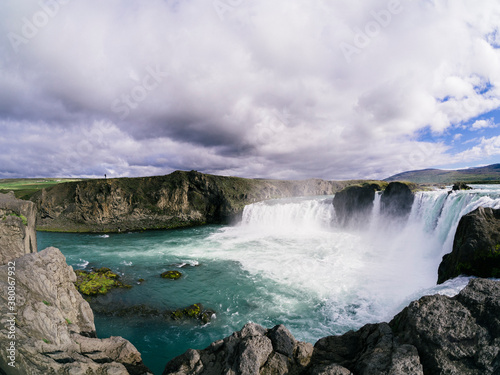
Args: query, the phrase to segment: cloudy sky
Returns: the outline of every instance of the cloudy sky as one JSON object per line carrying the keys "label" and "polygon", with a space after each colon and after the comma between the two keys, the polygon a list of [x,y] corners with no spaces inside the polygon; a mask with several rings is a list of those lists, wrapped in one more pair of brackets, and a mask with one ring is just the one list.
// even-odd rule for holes
{"label": "cloudy sky", "polygon": [[384,178],[402,171],[435,167],[458,168],[500,163],[500,2],[495,0],[220,0],[2,0],[0,8],[0,177],[141,176],[166,174],[178,169],[247,177],[348,179],[353,178]]}

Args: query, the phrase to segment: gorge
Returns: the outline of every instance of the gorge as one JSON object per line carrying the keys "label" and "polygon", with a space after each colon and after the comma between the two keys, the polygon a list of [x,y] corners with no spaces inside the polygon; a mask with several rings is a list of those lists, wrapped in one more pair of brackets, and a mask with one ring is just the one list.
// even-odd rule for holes
{"label": "gorge", "polygon": [[[476,186],[475,190],[449,193],[445,190],[416,192],[408,211],[396,217],[384,201],[382,192],[373,186],[373,199],[358,220],[340,227],[332,195],[272,200],[245,205],[240,223],[232,226],[216,224],[179,230],[121,234],[90,234],[38,233],[39,249],[52,245],[58,246],[75,269],[108,266],[135,285],[129,290],[116,290],[103,297],[99,303],[116,306],[143,304],[159,308],[184,306],[200,302],[216,311],[216,318],[206,326],[184,323],[174,324],[162,322],[156,317],[131,318],[96,313],[96,326],[99,337],[122,334],[138,348],[145,363],[156,373],[160,373],[168,360],[190,348],[209,347],[218,359],[216,365],[236,373],[253,373],[248,364],[248,357],[261,373],[344,373],[374,373],[373,368],[379,368],[381,373],[404,373],[403,368],[416,368],[415,373],[433,373],[430,369],[450,367],[460,369],[466,359],[457,360],[460,364],[450,364],[440,360],[449,354],[426,355],[433,343],[443,339],[434,337],[423,346],[415,337],[429,336],[425,327],[412,328],[420,313],[429,314],[424,306],[442,306],[443,312],[456,307],[456,314],[495,314],[492,305],[482,312],[472,309],[484,289],[497,301],[496,282],[479,282],[464,290],[471,303],[458,296],[461,306],[444,296],[412,303],[407,311],[398,315],[410,302],[428,294],[455,295],[470,282],[468,277],[458,277],[436,286],[437,272],[442,256],[452,250],[455,230],[462,216],[480,207],[500,208],[500,192],[497,186]],[[472,373],[495,373],[495,322],[483,327],[481,321],[471,330],[484,338],[475,350],[490,355],[482,362],[469,365],[482,369]],[[211,352],[190,351],[169,365],[165,373],[215,373],[206,357]],[[219,343],[222,338],[240,330],[249,320],[269,328],[283,323],[287,328],[266,329],[251,325],[228,342]],[[170,269],[179,269],[184,275],[179,280],[166,283],[158,275]],[[386,353],[381,365],[377,365],[376,352]],[[290,357],[294,365],[289,368],[281,361]],[[237,354],[249,353],[245,365]],[[445,326],[450,321],[435,321],[436,325]],[[372,325],[381,321],[392,322],[388,325]],[[352,328],[358,332],[339,336]],[[263,347],[250,345],[249,341],[262,343]],[[148,320],[154,329],[147,330]]]}

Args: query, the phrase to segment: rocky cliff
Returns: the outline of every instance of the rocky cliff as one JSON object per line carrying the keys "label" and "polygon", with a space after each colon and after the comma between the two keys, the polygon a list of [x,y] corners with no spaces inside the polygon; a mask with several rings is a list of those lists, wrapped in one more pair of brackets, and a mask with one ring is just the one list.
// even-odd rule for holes
{"label": "rocky cliff", "polygon": [[362,227],[367,223],[371,213],[375,196],[375,191],[380,190],[380,186],[373,184],[366,184],[361,186],[349,186],[336,193],[333,202],[338,223],[344,227],[351,226]]}
{"label": "rocky cliff", "polygon": [[25,254],[32,253],[37,251],[36,234],[35,230],[36,212],[35,205],[31,202],[19,200],[14,197],[14,194],[0,194],[0,265],[6,264],[10,259],[21,256]]}
{"label": "rocky cliff", "polygon": [[361,185],[349,186],[336,193],[333,202],[338,223],[342,226],[353,226],[357,228],[363,228],[367,224],[374,205],[375,192],[382,190],[380,201],[380,213],[388,218],[399,220],[408,216],[411,210],[414,199],[414,191],[421,188],[417,184],[400,182],[392,182],[388,184],[383,182],[373,182],[371,183],[365,183]]}
{"label": "rocky cliff", "polygon": [[282,325],[269,330],[254,324],[248,324],[240,331],[222,340],[215,342],[203,350],[190,350],[168,363],[163,375],[173,374],[178,375],[261,374],[347,375],[351,374],[364,375],[450,374],[491,375],[500,373],[500,281],[473,279],[454,299],[442,295],[426,296],[413,302],[389,323],[369,324],[356,331],[351,331],[341,336],[331,336],[320,339],[314,346],[297,341]]}
{"label": "rocky cliff", "polygon": [[384,191],[381,197],[381,214],[390,217],[399,219],[407,216],[410,214],[414,199],[414,194],[411,187],[417,188],[415,184],[411,184],[399,182],[391,182]]}
{"label": "rocky cliff", "polygon": [[[0,332],[0,366],[6,374],[146,374],[148,370],[142,363],[140,354],[131,343],[120,337],[101,339],[96,338],[93,313],[89,305],[81,296],[73,284],[76,280],[76,276],[60,251],[54,248],[48,248],[40,252],[14,259],[7,265],[0,267],[0,275],[7,275],[12,270],[10,279],[4,278],[0,281],[1,321],[3,327],[8,327]],[[14,287],[9,289],[9,284]]]}
{"label": "rocky cliff", "polygon": [[447,280],[463,274],[484,277],[495,277],[500,278],[500,209],[496,209],[480,207],[461,218],[455,234],[452,252],[444,256],[438,270],[438,283],[442,283]]}
{"label": "rocky cliff", "polygon": [[2,237],[1,253],[5,264],[0,267],[0,320],[2,328],[0,332],[0,374],[14,375],[77,374],[149,374],[149,371],[142,363],[140,354],[131,343],[120,337],[101,339],[96,338],[93,314],[91,308],[75,288],[76,275],[66,263],[65,257],[58,249],[50,248],[36,253],[35,208],[33,203],[18,200],[11,196],[0,198],[0,211],[5,219],[0,219],[0,233]]}
{"label": "rocky cliff", "polygon": [[238,217],[246,204],[268,199],[297,196],[332,194],[354,182],[346,181],[339,182],[319,180],[291,181],[249,179],[208,175],[196,172],[184,172],[178,171],[167,176],[97,180],[91,180],[60,184],[39,192],[32,197],[38,208],[38,228],[43,230],[83,232],[114,232],[132,230],[173,228],[211,223],[226,223]]}

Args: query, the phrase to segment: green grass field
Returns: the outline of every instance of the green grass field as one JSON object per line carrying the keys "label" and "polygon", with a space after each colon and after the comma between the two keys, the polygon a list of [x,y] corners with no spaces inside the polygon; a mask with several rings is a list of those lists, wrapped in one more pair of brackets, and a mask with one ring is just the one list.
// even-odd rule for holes
{"label": "green grass field", "polygon": [[28,199],[36,192],[44,188],[50,187],[60,183],[75,181],[81,181],[81,179],[50,178],[36,178],[32,179],[0,179],[0,193],[6,193],[13,190],[16,197],[22,199]]}

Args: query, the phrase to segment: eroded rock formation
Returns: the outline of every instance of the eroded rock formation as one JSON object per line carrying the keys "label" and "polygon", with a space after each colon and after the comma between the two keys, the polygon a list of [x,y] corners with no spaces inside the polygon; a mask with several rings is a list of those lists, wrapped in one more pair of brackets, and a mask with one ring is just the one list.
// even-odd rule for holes
{"label": "eroded rock formation", "polygon": [[389,217],[396,218],[406,217],[410,214],[414,199],[414,195],[410,187],[407,183],[397,182],[391,182],[384,191],[381,197],[381,214]]}
{"label": "eroded rock formation", "polygon": [[361,185],[349,186],[336,193],[333,202],[338,223],[343,227],[352,226],[363,228],[368,223],[374,204],[375,192],[381,189],[380,184],[369,184],[368,183]]}
{"label": "eroded rock formation", "polygon": [[35,230],[36,212],[35,206],[32,202],[16,199],[13,193],[9,194],[0,194],[0,265],[6,264],[10,259],[19,257],[25,254],[32,253],[37,251],[36,234]]}
{"label": "eroded rock formation", "polygon": [[[15,272],[12,278],[15,282],[15,305],[8,305],[9,298],[7,278],[1,278],[0,283],[1,327],[10,327],[9,319],[15,318],[14,330],[0,330],[0,367],[8,374],[124,374],[147,374],[149,370],[142,364],[141,355],[130,342],[120,337],[101,339],[96,338],[93,313],[89,305],[81,296],[73,284],[77,279],[71,267],[67,265],[64,255],[56,248],[48,248],[40,252],[13,259]],[[5,362],[10,357],[6,351],[12,341],[16,350],[14,367]],[[7,275],[8,264],[0,267],[0,275]],[[9,338],[8,333],[14,334]]]}
{"label": "eroded rock formation", "polygon": [[455,236],[452,252],[444,256],[438,270],[438,283],[442,283],[447,280],[463,274],[468,275],[484,277],[495,277],[500,278],[500,209],[496,209],[480,207],[461,218]]}

